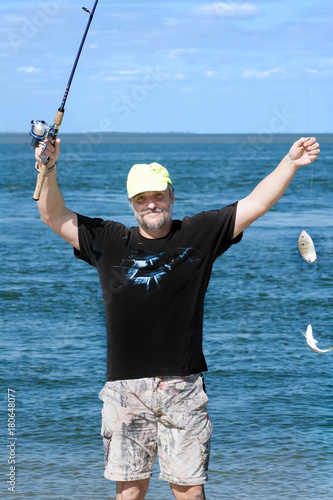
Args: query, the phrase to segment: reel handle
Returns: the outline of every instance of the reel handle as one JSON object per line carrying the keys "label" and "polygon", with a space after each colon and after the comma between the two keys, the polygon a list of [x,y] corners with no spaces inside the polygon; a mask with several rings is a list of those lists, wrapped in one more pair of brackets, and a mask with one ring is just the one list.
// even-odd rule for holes
{"label": "reel handle", "polygon": [[[48,169],[47,165],[49,158],[47,157],[45,162],[41,167],[40,172],[38,173],[36,185],[33,197],[34,200],[37,201],[39,200],[42,189],[47,171]],[[63,109],[59,108],[54,121],[54,125],[47,136],[49,138],[51,138],[51,143],[54,144],[63,118],[64,113]]]}

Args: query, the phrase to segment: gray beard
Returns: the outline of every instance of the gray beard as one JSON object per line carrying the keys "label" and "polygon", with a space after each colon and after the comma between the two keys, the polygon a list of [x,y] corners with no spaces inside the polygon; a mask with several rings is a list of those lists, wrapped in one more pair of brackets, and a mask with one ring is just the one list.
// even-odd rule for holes
{"label": "gray beard", "polygon": [[[169,209],[167,210],[163,208],[158,208],[154,210],[146,210],[142,212],[134,212],[139,225],[141,227],[145,230],[160,230],[172,220],[172,207],[171,203]],[[144,220],[144,215],[152,212],[163,212],[163,216],[159,222],[152,223],[148,221]]]}

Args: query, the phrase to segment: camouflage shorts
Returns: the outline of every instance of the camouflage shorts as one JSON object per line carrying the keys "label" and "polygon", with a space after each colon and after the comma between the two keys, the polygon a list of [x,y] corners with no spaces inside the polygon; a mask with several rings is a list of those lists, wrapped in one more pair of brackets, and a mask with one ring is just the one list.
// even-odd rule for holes
{"label": "camouflage shorts", "polygon": [[161,377],[107,382],[98,397],[103,401],[102,420],[102,430],[105,458],[105,478],[117,481],[132,481],[149,478],[152,474],[152,468],[158,452],[160,467],[160,478],[177,485],[199,485],[206,482],[212,429],[212,424],[207,412],[208,399],[203,386],[203,377],[199,374],[181,377]]}

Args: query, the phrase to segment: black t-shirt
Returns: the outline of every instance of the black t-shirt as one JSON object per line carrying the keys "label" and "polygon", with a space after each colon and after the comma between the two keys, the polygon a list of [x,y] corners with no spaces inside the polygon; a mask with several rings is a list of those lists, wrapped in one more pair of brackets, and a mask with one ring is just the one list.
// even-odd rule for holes
{"label": "black t-shirt", "polygon": [[188,375],[208,370],[202,350],[203,317],[204,299],[211,273],[213,262],[234,243],[238,243],[242,235],[233,240],[236,207],[236,203],[220,210],[204,212],[179,220],[174,220],[169,234],[163,238],[147,239],[140,234],[138,227],[127,228],[120,223],[78,215],[80,252],[74,249],[75,255],[98,269],[103,294],[107,334],[107,380],[126,379],[168,375]]}

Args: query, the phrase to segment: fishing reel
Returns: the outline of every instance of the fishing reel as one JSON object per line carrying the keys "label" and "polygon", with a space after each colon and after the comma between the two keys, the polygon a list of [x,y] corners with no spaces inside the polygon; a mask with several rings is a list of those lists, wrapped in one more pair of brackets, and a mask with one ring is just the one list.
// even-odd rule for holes
{"label": "fishing reel", "polygon": [[42,141],[47,138],[48,135],[52,127],[49,126],[45,121],[41,120],[35,120],[37,121],[32,120],[31,123],[31,129],[29,133],[32,137],[31,143],[31,147],[32,149],[36,149]]}
{"label": "fishing reel", "polygon": [[[49,136],[55,138],[57,134],[59,127],[54,124],[50,126],[43,120],[35,120],[37,121],[31,120],[31,129],[29,133],[32,137],[31,144],[31,149],[35,149],[41,144],[43,145],[43,149],[39,156],[42,156],[47,146],[43,141]],[[47,157],[44,162],[44,163],[48,161]]]}

